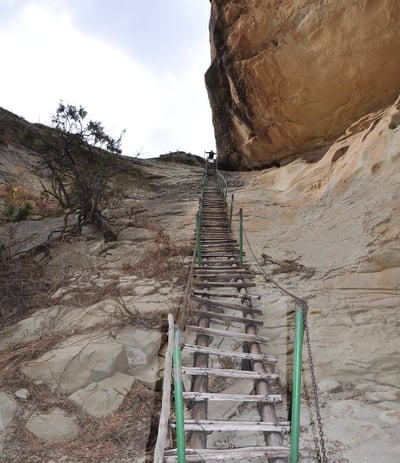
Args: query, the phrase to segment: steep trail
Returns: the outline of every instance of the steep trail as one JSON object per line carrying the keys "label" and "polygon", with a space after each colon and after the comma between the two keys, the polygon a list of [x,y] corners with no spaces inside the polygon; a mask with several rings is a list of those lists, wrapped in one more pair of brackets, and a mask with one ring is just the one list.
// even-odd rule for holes
{"label": "steep trail", "polygon": [[256,317],[262,315],[262,307],[256,304],[257,298],[254,280],[255,276],[247,264],[241,262],[240,247],[231,232],[225,197],[221,190],[217,171],[213,164],[209,163],[200,203],[199,246],[197,250],[197,264],[193,269],[193,279],[190,303],[191,308],[190,315],[183,317],[185,321],[182,349],[183,365],[181,371],[183,376],[184,390],[182,395],[186,405],[184,428],[186,435],[186,459],[178,459],[178,449],[166,450],[162,462],[206,462],[219,461],[264,462],[285,463],[289,461],[289,447],[283,444],[290,430],[290,422],[279,420],[276,407],[282,400],[278,376],[275,371],[276,358],[263,353],[261,346],[268,343],[268,338],[258,335],[257,330],[264,323]]}

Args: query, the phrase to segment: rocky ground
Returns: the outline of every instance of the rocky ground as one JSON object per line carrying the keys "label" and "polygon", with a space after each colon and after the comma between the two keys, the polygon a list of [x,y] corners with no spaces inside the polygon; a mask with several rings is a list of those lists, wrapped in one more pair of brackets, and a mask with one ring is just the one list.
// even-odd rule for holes
{"label": "rocky ground", "polygon": [[[117,242],[105,243],[95,230],[86,227],[82,237],[63,239],[38,250],[36,261],[45,263],[48,297],[13,322],[4,325],[0,334],[0,454],[4,462],[143,462],[154,441],[160,397],[159,390],[165,346],[165,315],[178,310],[193,243],[194,222],[202,172],[201,165],[163,160],[140,161],[141,177],[127,178],[125,199],[111,214],[119,233]],[[400,452],[399,323],[398,319],[400,260],[399,230],[400,150],[399,109],[396,105],[355,123],[316,163],[297,161],[284,167],[243,173],[227,172],[228,185],[235,198],[234,228],[237,233],[237,210],[243,208],[248,239],[264,270],[280,284],[309,302],[308,318],[329,461],[340,463],[378,462],[397,463]],[[294,303],[259,274],[256,289],[262,296],[258,304],[264,311],[265,325],[260,334],[271,337],[268,353],[278,356],[278,367],[284,391],[291,371]],[[63,225],[55,218],[21,221],[13,231],[9,226],[1,228],[3,244],[12,244],[13,253],[35,247]],[[302,406],[302,446],[306,448],[304,461],[312,461],[313,425],[305,396]],[[305,362],[305,390],[310,391],[309,365]],[[245,258],[252,260],[248,246]]]}
{"label": "rocky ground", "polygon": [[[149,454],[156,436],[165,343],[166,317],[169,312],[177,314],[188,265],[191,261],[194,220],[202,170],[193,159],[191,166],[175,160],[137,161],[143,178],[132,177],[127,183],[124,200],[109,213],[113,226],[119,231],[117,241],[105,243],[99,231],[85,226],[81,237],[61,236],[63,218],[29,220],[2,227],[3,244],[9,254],[25,255],[30,252],[35,256],[14,261],[18,268],[13,274],[25,284],[33,283],[32,276],[23,274],[40,265],[46,269],[40,277],[49,283],[41,290],[47,295],[25,314],[17,313],[13,319],[4,321],[0,337],[0,453],[2,462],[52,462],[140,462]],[[26,153],[19,152],[19,162],[26,159]],[[7,294],[9,303],[14,302],[13,294]],[[50,235],[60,238],[55,241],[47,240]],[[7,279],[3,272],[1,279],[3,286]],[[22,290],[19,283],[15,291]]]}

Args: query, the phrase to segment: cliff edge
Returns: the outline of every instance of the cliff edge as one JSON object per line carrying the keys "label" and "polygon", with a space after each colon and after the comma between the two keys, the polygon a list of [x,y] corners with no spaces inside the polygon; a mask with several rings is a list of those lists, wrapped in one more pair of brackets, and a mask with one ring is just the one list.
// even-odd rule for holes
{"label": "cliff edge", "polygon": [[303,0],[212,0],[210,27],[210,35],[212,63],[206,74],[206,83],[213,115],[213,121],[220,159],[225,166],[236,169],[250,169],[285,163],[295,156],[307,158],[308,153],[332,141],[352,123],[364,115],[393,103],[400,91],[400,55],[393,52],[400,43],[400,4],[395,0],[380,2],[365,0],[358,1],[338,0],[317,1]]}

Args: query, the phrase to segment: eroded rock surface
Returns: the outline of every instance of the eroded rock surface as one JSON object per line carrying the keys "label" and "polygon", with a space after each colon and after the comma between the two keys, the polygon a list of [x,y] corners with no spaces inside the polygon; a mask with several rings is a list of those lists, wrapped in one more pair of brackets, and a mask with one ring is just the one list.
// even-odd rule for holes
{"label": "eroded rock surface", "polygon": [[400,45],[400,7],[397,0],[377,1],[330,0],[325,2],[304,0],[255,0],[231,1],[213,0],[210,27],[212,63],[206,75],[206,82],[212,110],[218,151],[222,162],[234,168],[250,168],[270,165],[316,147],[321,147],[344,131],[347,126],[360,117],[393,102],[400,90],[400,56],[393,51]]}
{"label": "eroded rock surface", "polygon": [[[340,139],[330,147],[319,162],[311,164],[299,160],[283,167],[252,173],[229,174],[232,184],[243,182],[242,186],[234,187],[236,207],[243,207],[246,231],[255,253],[267,274],[293,293],[307,300],[309,305],[308,317],[316,375],[320,392],[321,412],[326,432],[329,461],[348,462],[374,461],[397,462],[400,449],[397,436],[400,431],[399,369],[400,349],[398,310],[400,303],[400,129],[392,122],[400,110],[398,103],[384,111],[375,113],[352,125]],[[294,302],[271,284],[259,278],[256,292],[264,294],[257,306],[264,311],[265,325],[260,333],[270,337],[268,352],[277,355],[280,378],[285,385],[292,372],[292,345],[294,333]],[[305,400],[302,404],[303,446],[312,450],[312,429],[309,410]],[[306,349],[304,349],[305,368],[304,375],[308,390],[311,384]]]}

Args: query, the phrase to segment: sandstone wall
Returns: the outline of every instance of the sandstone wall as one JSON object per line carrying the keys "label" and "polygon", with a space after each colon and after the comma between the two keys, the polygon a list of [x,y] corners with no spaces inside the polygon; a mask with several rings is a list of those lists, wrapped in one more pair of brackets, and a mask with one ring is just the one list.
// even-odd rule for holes
{"label": "sandstone wall", "polygon": [[400,91],[400,55],[396,51],[400,43],[400,3],[396,0],[212,0],[210,32],[212,63],[206,74],[206,82],[212,111],[218,150],[222,161],[234,168],[248,168],[264,166],[323,145],[332,140],[359,117],[393,102]]}

